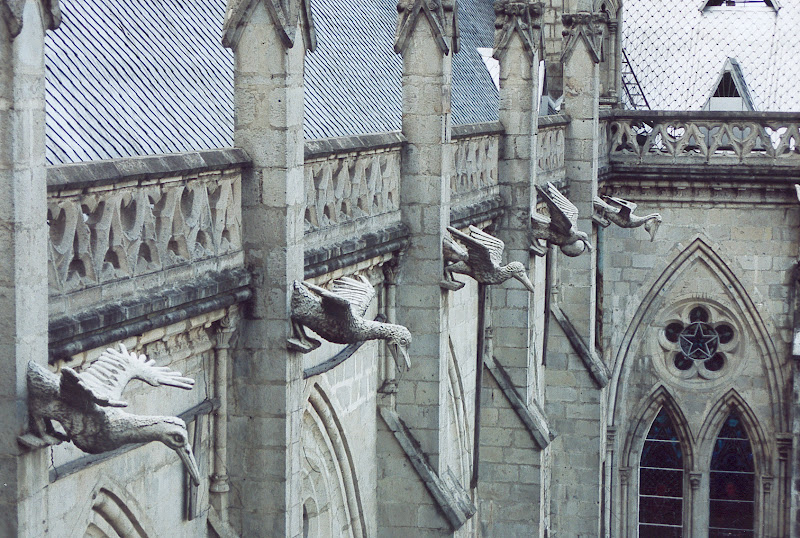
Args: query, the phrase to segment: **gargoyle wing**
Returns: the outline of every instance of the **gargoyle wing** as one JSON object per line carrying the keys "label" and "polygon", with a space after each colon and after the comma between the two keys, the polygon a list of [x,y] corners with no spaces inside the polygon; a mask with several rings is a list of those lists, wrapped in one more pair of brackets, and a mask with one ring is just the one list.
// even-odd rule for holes
{"label": "gargoyle wing", "polygon": [[360,274],[357,279],[348,277],[343,277],[335,281],[332,293],[346,299],[349,303],[351,309],[355,315],[362,316],[365,314],[375,294],[374,288],[368,280]]}
{"label": "gargoyle wing", "polygon": [[629,219],[631,214],[636,210],[637,204],[620,198],[607,196],[602,197],[613,206],[618,208],[620,216],[625,219]]}
{"label": "gargoyle wing", "polygon": [[120,398],[126,386],[132,379],[139,379],[153,386],[164,385],[189,390],[194,386],[194,379],[180,376],[182,374],[167,367],[155,366],[155,361],[147,359],[145,355],[138,355],[134,352],[129,352],[124,345],[120,343],[119,350],[109,348],[85,370],[79,373],[68,367],[63,368],[60,386],[62,395],[90,401],[102,406],[123,407],[129,405]]}
{"label": "gargoyle wing", "polygon": [[555,227],[558,232],[568,236],[577,224],[578,212],[577,207],[562,194],[558,190],[552,183],[548,182],[545,189],[536,186],[542,194],[548,207],[551,221],[551,226]]}
{"label": "gargoyle wing", "polygon": [[502,255],[504,248],[504,242],[486,233],[474,226],[469,227],[470,234],[467,235],[452,227],[448,226],[447,230],[456,237],[466,246],[468,253],[468,265],[476,269],[481,268],[492,269],[502,264]]}

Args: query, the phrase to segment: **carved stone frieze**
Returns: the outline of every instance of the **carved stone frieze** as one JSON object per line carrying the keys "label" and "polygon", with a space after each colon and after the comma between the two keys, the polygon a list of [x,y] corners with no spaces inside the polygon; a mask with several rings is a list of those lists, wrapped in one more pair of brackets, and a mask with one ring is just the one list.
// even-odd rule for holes
{"label": "carved stone frieze", "polygon": [[450,180],[451,196],[458,206],[465,198],[470,198],[469,194],[488,189],[498,186],[498,154],[499,136],[480,136],[458,139],[453,154],[453,161],[452,174]]}
{"label": "carved stone frieze", "polygon": [[306,202],[305,225],[306,233],[351,222],[363,217],[372,217],[382,214],[399,211],[400,179],[400,148],[390,148],[353,154],[337,155],[305,162],[305,190]]}
{"label": "carved stone frieze", "polygon": [[612,163],[667,164],[683,162],[687,164],[738,164],[796,166],[800,161],[800,123],[794,118],[774,119],[767,115],[752,114],[745,118],[740,114],[733,118],[723,113],[681,113],[672,116],[661,114],[644,114],[624,115],[615,117],[610,126],[610,159]]}
{"label": "carved stone frieze", "polygon": [[[21,32],[23,24],[23,10],[27,0],[0,0],[0,16],[7,26],[12,38],[17,36]],[[59,0],[41,0],[43,19],[45,29],[54,30],[61,24],[61,14]]]}
{"label": "carved stone frieze", "polygon": [[590,55],[595,63],[602,61],[602,42],[604,30],[608,22],[608,15],[604,13],[595,13],[581,12],[573,14],[566,14],[562,16],[563,28],[562,35],[564,39],[561,61],[564,62],[568,60],[579,41],[583,41],[586,45]]}
{"label": "carved stone frieze", "polygon": [[276,28],[285,47],[292,48],[295,44],[298,25],[302,27],[304,42],[306,49],[313,52],[316,47],[316,38],[311,8],[309,0],[229,0],[224,21],[222,42],[224,47],[236,49],[242,31],[249,19],[249,15],[258,2],[263,2]]}
{"label": "carved stone frieze", "polygon": [[121,184],[85,191],[67,191],[51,194],[48,199],[49,249],[49,282],[51,293],[65,293],[127,277],[156,272],[170,267],[241,251],[240,175],[238,171],[224,171],[139,185]]}
{"label": "carved stone frieze", "polygon": [[555,182],[563,180],[565,172],[565,136],[566,126],[559,126],[554,128],[540,129],[537,135],[538,149],[537,156],[539,177],[541,181],[546,181]]}
{"label": "carved stone frieze", "polygon": [[398,19],[394,42],[394,52],[401,55],[406,47],[410,36],[417,24],[420,17],[424,17],[430,26],[433,36],[443,55],[448,55],[452,47],[453,54],[459,52],[459,35],[457,17],[457,0],[399,0],[397,5]]}
{"label": "carved stone frieze", "polygon": [[493,57],[501,61],[515,32],[517,33],[522,41],[524,49],[529,58],[533,58],[534,51],[542,52],[543,46],[541,31],[541,20],[544,9],[544,4],[540,2],[532,2],[528,0],[495,0],[494,9],[496,17],[495,24],[495,37]]}

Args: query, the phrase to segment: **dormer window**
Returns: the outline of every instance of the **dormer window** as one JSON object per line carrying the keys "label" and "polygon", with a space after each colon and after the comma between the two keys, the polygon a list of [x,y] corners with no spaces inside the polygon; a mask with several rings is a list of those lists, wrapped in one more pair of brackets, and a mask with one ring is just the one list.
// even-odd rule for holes
{"label": "dormer window", "polygon": [[708,98],[702,110],[719,111],[754,111],[754,105],[740,65],[734,58],[727,58],[722,70],[715,83],[710,89]]}
{"label": "dormer window", "polygon": [[780,7],[779,0],[707,0],[704,4],[701,10],[705,10],[708,8],[747,8],[756,9],[760,8],[771,9],[777,12]]}

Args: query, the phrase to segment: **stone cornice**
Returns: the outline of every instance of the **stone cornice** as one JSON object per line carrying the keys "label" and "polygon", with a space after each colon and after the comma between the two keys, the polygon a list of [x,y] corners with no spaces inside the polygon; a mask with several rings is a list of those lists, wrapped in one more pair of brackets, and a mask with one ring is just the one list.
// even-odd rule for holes
{"label": "stone cornice", "polygon": [[[23,0],[0,0],[0,16],[6,24],[12,39],[16,37],[21,31],[23,24],[23,10],[26,2]],[[45,29],[54,30],[61,24],[61,16],[59,0],[41,0]]]}
{"label": "stone cornice", "polygon": [[296,32],[301,16],[304,42],[306,49],[313,52],[316,47],[316,38],[310,2],[309,0],[291,0],[284,2],[277,0],[229,0],[223,27],[222,44],[227,48],[236,49],[243,30],[249,20],[251,14],[258,2],[263,2],[284,45],[287,49],[293,47],[297,37]]}
{"label": "stone cornice", "polygon": [[[453,53],[457,53],[459,49],[459,36],[457,16],[457,5],[456,0],[399,0],[397,5],[398,19],[394,42],[394,52],[402,55],[407,46],[409,37],[416,27],[419,18],[423,16],[428,22],[435,41],[444,56],[449,54],[451,44]],[[447,43],[450,36],[452,36],[450,45]]]}
{"label": "stone cornice", "polygon": [[604,31],[603,27],[608,24],[608,15],[604,13],[595,13],[582,12],[574,14],[566,14],[562,16],[562,20],[564,27],[562,34],[564,38],[564,44],[561,59],[562,63],[568,61],[575,49],[578,42],[582,41],[586,44],[588,52],[595,63],[602,61],[600,46],[600,42]]}
{"label": "stone cornice", "polygon": [[541,20],[544,9],[544,4],[540,2],[532,2],[528,0],[495,0],[494,9],[496,17],[495,24],[495,37],[493,57],[500,60],[505,56],[510,42],[515,32],[519,35],[525,51],[529,58],[534,58],[534,52],[542,53],[543,45],[541,30]]}

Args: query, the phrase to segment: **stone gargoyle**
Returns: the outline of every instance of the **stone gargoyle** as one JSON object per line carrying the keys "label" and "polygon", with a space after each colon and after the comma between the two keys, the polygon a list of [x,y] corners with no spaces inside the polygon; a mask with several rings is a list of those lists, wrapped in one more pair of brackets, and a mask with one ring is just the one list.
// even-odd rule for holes
{"label": "stone gargoyle", "polygon": [[329,342],[340,344],[348,344],[377,339],[386,340],[390,351],[399,369],[410,368],[410,361],[407,350],[412,340],[411,334],[406,327],[400,325],[375,321],[363,317],[375,295],[374,287],[362,275],[357,278],[343,277],[335,281],[333,289],[329,290],[307,282],[294,281],[291,302],[291,317],[293,334],[287,341],[289,349],[303,353],[309,352],[322,345],[318,340],[308,337],[305,332],[306,327],[310,329]]}
{"label": "stone gargoyle", "polygon": [[[65,366],[58,375],[32,360],[27,367],[28,404],[32,432],[18,438],[22,444],[31,448],[38,448],[68,440],[84,452],[95,454],[111,451],[124,445],[160,441],[180,455],[195,485],[199,485],[199,471],[190,445],[185,423],[180,418],[169,416],[148,416],[131,414],[118,409],[129,405],[120,399],[126,386],[132,379],[139,379],[153,386],[165,385],[188,390],[194,386],[194,380],[166,367],[155,366],[155,361],[128,351],[121,343],[118,350],[108,349],[82,373]],[[58,432],[51,421],[57,421],[66,433]]]}
{"label": "stone gargoyle", "polygon": [[595,212],[593,216],[593,220],[602,227],[607,227],[612,223],[623,228],[632,228],[643,226],[650,235],[652,242],[662,221],[662,217],[659,213],[655,213],[644,216],[638,216],[633,214],[638,204],[620,198],[605,196],[599,197],[595,197],[593,201]]}
{"label": "stone gargoyle", "polygon": [[446,228],[452,235],[465,245],[468,253],[467,261],[461,261],[445,267],[446,272],[465,274],[471,277],[480,283],[492,285],[502,283],[510,278],[514,278],[521,282],[530,292],[534,292],[534,287],[527,275],[526,269],[522,263],[514,261],[502,266],[502,259],[505,246],[503,241],[485,232],[474,226],[470,226],[468,235],[452,227]]}
{"label": "stone gargoyle", "polygon": [[587,250],[591,252],[592,246],[586,233],[578,230],[577,224],[578,212],[577,207],[562,194],[558,190],[552,183],[548,182],[545,188],[537,187],[547,206],[549,213],[549,217],[532,210],[531,219],[531,228],[529,235],[531,246],[531,251],[538,256],[543,256],[547,253],[547,249],[539,243],[540,238],[550,244],[557,245],[565,255],[572,257],[578,256]]}

